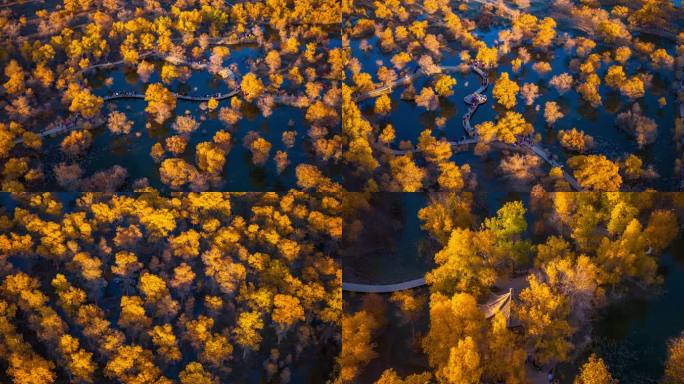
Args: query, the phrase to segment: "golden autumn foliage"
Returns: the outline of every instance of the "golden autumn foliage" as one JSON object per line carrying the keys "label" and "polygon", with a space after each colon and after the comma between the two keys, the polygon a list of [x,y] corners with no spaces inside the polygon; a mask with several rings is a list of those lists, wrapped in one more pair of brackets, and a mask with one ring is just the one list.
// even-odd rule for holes
{"label": "golden autumn foliage", "polygon": [[595,73],[591,73],[586,79],[586,80],[578,85],[576,89],[578,93],[582,94],[583,99],[590,103],[593,107],[597,107],[602,104],[602,99],[599,93],[599,89],[598,88],[601,83],[600,78]]}
{"label": "golden autumn foliage", "polygon": [[[524,209],[521,204],[511,203],[502,207],[494,218],[487,219],[481,230],[475,231],[468,228],[454,228],[448,236],[448,240],[442,249],[435,254],[436,267],[426,275],[426,280],[432,284],[434,290],[452,293],[456,290],[462,292],[467,292],[479,296],[488,290],[495,282],[497,278],[496,266],[501,263],[515,261],[516,255],[510,248],[515,237],[526,229],[526,223],[524,219]],[[489,256],[485,259],[481,258],[482,253]]]}
{"label": "golden autumn foliage", "polygon": [[624,83],[627,78],[622,66],[616,65],[609,67],[604,79],[606,84],[607,85],[614,88],[619,88]]}
{"label": "golden autumn foliage", "polygon": [[520,89],[519,85],[515,82],[509,79],[508,73],[504,72],[497,80],[492,91],[494,96],[498,103],[508,109],[513,108],[516,104],[516,97]]}
{"label": "golden autumn foliage", "polygon": [[6,91],[10,94],[17,94],[24,90],[25,84],[24,85],[25,74],[22,68],[16,60],[12,60],[4,67],[4,73],[7,78],[6,82],[2,84]]}
{"label": "golden autumn foliage", "polygon": [[183,384],[218,384],[218,379],[213,375],[209,372],[205,370],[201,363],[197,362],[190,362],[179,375],[180,381]]}
{"label": "golden autumn foliage", "polygon": [[544,117],[546,121],[549,125],[553,125],[557,121],[565,116],[564,115],[556,102],[546,102],[544,106]]}
{"label": "golden autumn foliage", "polygon": [[554,19],[550,17],[545,17],[542,21],[538,23],[536,35],[533,39],[532,44],[537,47],[546,48],[550,46],[556,36],[556,31],[555,29],[557,25]]}
{"label": "golden autumn foliage", "polygon": [[422,342],[423,349],[428,356],[430,365],[438,370],[438,375],[444,375],[443,371],[448,366],[451,359],[451,350],[461,341],[467,338],[474,338],[479,341],[481,337],[480,331],[485,319],[478,307],[474,297],[466,293],[459,293],[450,298],[439,294],[433,294],[430,299],[430,328]]}
{"label": "golden autumn foliage", "polygon": [[390,369],[385,370],[382,374],[374,384],[419,384],[431,381],[432,376],[429,372],[425,372],[420,374],[416,374],[408,375],[405,379],[401,379],[394,369],[390,368]]}
{"label": "golden autumn foliage", "polygon": [[377,353],[373,350],[372,333],[379,325],[372,315],[365,311],[361,311],[350,315],[345,315],[342,320],[342,350],[339,357],[340,371],[340,378],[343,383],[353,382],[362,367],[366,365],[369,361],[376,357]]}
{"label": "golden autumn foliage", "polygon": [[383,96],[378,97],[375,102],[374,109],[375,113],[380,115],[384,115],[390,112],[392,107],[390,98],[386,95],[381,95]]}
{"label": "golden autumn foliage", "polygon": [[567,149],[573,151],[581,153],[585,152],[593,146],[593,138],[581,131],[578,131],[575,127],[570,130],[560,130],[558,133],[558,138],[562,146]]}
{"label": "golden autumn foliage", "polygon": [[495,140],[499,140],[509,144],[516,142],[518,136],[528,135],[533,133],[533,128],[520,113],[508,111],[505,115],[498,120],[495,124],[491,122],[487,122],[477,125],[475,128],[482,141],[486,143],[491,142]]}
{"label": "golden autumn foliage", "polygon": [[636,99],[644,96],[645,92],[645,86],[643,80],[635,76],[630,78],[623,81],[619,88],[622,95],[623,95],[631,99]]}
{"label": "golden autumn foliage", "polygon": [[485,46],[481,46],[478,50],[476,55],[476,59],[484,63],[485,68],[493,68],[497,66],[498,58],[498,49],[495,47],[490,48]]}
{"label": "golden autumn foliage", "polygon": [[93,138],[91,133],[89,131],[77,130],[72,132],[62,140],[61,147],[62,151],[66,154],[72,156],[77,156],[82,154],[91,146]]}
{"label": "golden autumn foliage", "polygon": [[425,177],[425,171],[416,165],[412,158],[407,155],[394,157],[389,163],[393,179],[393,183],[396,183],[396,190],[406,192],[415,192],[419,190],[423,187],[423,181]]}
{"label": "golden autumn foliage", "polygon": [[221,172],[226,162],[225,153],[219,146],[211,142],[201,142],[196,147],[196,154],[197,164],[199,169],[210,174],[217,174]]}
{"label": "golden autumn foliage", "polygon": [[83,89],[74,94],[69,107],[69,111],[80,113],[85,118],[94,118],[99,112],[103,103],[103,98],[93,95],[89,89]]}
{"label": "golden autumn foliage", "polygon": [[435,82],[435,87],[434,85],[435,90],[439,96],[446,97],[453,95],[453,88],[457,82],[453,77],[447,75],[439,76]]}
{"label": "golden autumn foliage", "polygon": [[417,105],[423,107],[429,111],[433,111],[437,109],[439,104],[438,103],[439,100],[437,95],[434,90],[430,87],[424,87],[419,94],[415,96],[415,101]]}
{"label": "golden autumn foliage", "polygon": [[440,382],[449,383],[472,383],[479,382],[481,378],[483,369],[480,352],[475,342],[472,337],[467,336],[463,339],[458,341],[455,347],[450,348],[449,359],[445,367],[437,372],[437,377]]}
{"label": "golden autumn foliage", "polygon": [[549,82],[549,84],[555,88],[561,95],[571,89],[574,81],[572,76],[567,73],[563,73],[559,75],[553,76]]}
{"label": "golden autumn foliage", "polygon": [[252,162],[256,165],[261,165],[265,164],[269,157],[269,154],[272,147],[272,144],[261,137],[258,137],[249,144],[249,149],[252,154]]}
{"label": "golden autumn foliage", "polygon": [[219,104],[218,100],[212,97],[209,100],[207,103],[207,107],[209,111],[214,111],[219,105]]}
{"label": "golden autumn foliage", "polygon": [[[533,245],[526,240],[528,214],[522,201],[512,201],[503,205],[494,217],[486,218],[479,225],[472,215],[464,193],[434,194],[419,213],[423,229],[443,247],[435,256],[436,267],[426,275],[429,291],[429,310],[424,311],[425,290],[401,290],[384,297],[373,294],[363,294],[360,310],[351,310],[344,315],[349,319],[347,334],[353,348],[343,351],[347,364],[342,366],[347,381],[357,381],[371,372],[363,368],[370,361],[385,368],[381,374],[375,373],[375,383],[476,383],[493,382],[528,383],[529,364],[551,366],[572,359],[577,332],[586,328],[609,299],[623,299],[637,282],[642,289],[661,282],[657,266],[660,252],[670,245],[679,232],[677,217],[682,212],[675,194],[627,193],[548,193],[536,187],[531,202],[531,218],[543,220],[533,225],[538,233],[545,233],[545,226],[564,229]],[[387,340],[383,335],[398,326],[395,320],[412,327],[426,320],[429,329],[419,336],[423,354],[418,356],[427,359],[430,371],[402,377],[379,359],[386,359]],[[604,361],[592,355],[575,375],[574,383],[615,383]],[[670,341],[665,382],[677,383],[681,357],[680,338]],[[375,212],[372,220],[365,219],[369,208],[360,208],[357,224],[352,224],[352,231],[368,230],[365,223],[377,223],[379,212],[392,215],[391,210]],[[529,269],[522,277],[512,277],[512,260],[518,260]],[[491,308],[501,301],[510,286],[513,300],[492,313]],[[391,340],[393,347],[408,348],[414,344],[413,337],[405,340]],[[384,307],[387,301],[400,311],[388,312]],[[530,252],[534,253],[534,262],[524,259]],[[347,301],[349,306],[357,306],[357,299]],[[373,197],[364,203],[379,204]],[[491,276],[477,284],[474,279]],[[359,359],[351,359],[355,351]]]}
{"label": "golden autumn foliage", "polygon": [[[276,104],[305,109],[314,104],[321,111],[319,101],[327,106],[326,117],[340,119],[332,112],[339,103],[339,86],[332,79],[342,79],[349,52],[330,43],[334,28],[326,28],[328,24],[340,24],[340,5],[328,0],[310,0],[278,4],[261,1],[255,4],[201,4],[160,6],[154,2],[148,7],[131,7],[116,0],[108,0],[97,6],[90,0],[69,0],[58,9],[41,9],[31,18],[22,14],[4,16],[0,24],[7,27],[9,35],[23,38],[8,40],[7,55],[2,58],[0,87],[9,98],[4,110],[9,118],[27,123],[25,129],[32,134],[54,129],[58,133],[72,130],[74,125],[87,130],[102,123],[101,109],[104,104],[119,105],[121,111],[144,90],[149,118],[159,124],[145,124],[154,135],[161,133],[161,125],[174,114],[176,97],[192,102],[199,101],[200,109],[211,112],[219,108],[216,94],[192,93],[208,84],[187,88],[187,82],[194,73],[207,72],[212,76],[199,81],[223,82],[230,93],[241,93],[232,104],[226,120],[234,126],[241,113],[252,114],[251,106],[241,109],[238,100],[256,101],[264,116],[268,118]],[[120,178],[120,167],[111,180],[105,177],[106,171],[82,167],[77,171],[74,163],[59,167],[51,163],[42,170],[33,164],[24,178],[2,179],[0,184],[11,190],[29,189],[40,181],[71,189],[113,190],[111,183],[125,189],[146,188],[154,177],[143,175],[131,179],[135,186],[112,181]],[[328,131],[313,140],[317,158],[340,161],[342,138]],[[259,49],[248,55],[255,65],[243,73],[238,68],[238,55],[231,54],[243,49],[243,43],[255,44]],[[113,133],[129,133],[128,123],[114,114],[110,126]],[[35,136],[27,136],[22,146],[40,152]],[[439,48],[438,36],[422,37],[426,47]],[[101,69],[123,74],[119,76],[92,76]],[[157,145],[152,152],[155,161],[160,162],[164,156]],[[265,38],[267,25],[279,34],[275,39]],[[23,132],[14,132],[13,142],[21,143]],[[289,75],[303,87],[290,88]],[[162,144],[166,138],[158,135],[153,139]],[[194,184],[207,185],[206,180],[196,179]],[[3,156],[6,138],[0,136]],[[201,115],[202,120],[216,116],[210,113]],[[113,149],[124,149],[120,139]],[[134,140],[145,133],[136,132],[136,136],[125,139]],[[130,88],[120,89],[124,82],[130,84]],[[151,78],[160,83],[147,85]],[[171,154],[181,154],[180,150],[170,150]],[[222,89],[221,99],[228,99]],[[49,174],[57,168],[59,175]]]}
{"label": "golden autumn foliage", "polygon": [[525,328],[529,343],[534,347],[536,359],[541,363],[545,363],[552,359],[559,361],[567,360],[572,346],[567,340],[573,330],[566,320],[569,309],[567,298],[553,292],[547,284],[538,280],[533,276],[528,277],[529,287],[524,289],[520,294],[521,303],[518,309],[518,317]]}
{"label": "golden autumn foliage", "polygon": [[452,157],[451,145],[445,140],[437,140],[432,134],[432,130],[426,129],[421,133],[417,147],[429,162],[440,163],[445,161]]}
{"label": "golden autumn foliage", "polygon": [[176,107],[176,97],[167,89],[163,85],[158,83],[149,85],[145,93],[145,100],[148,103],[145,111],[155,116],[155,120],[160,124],[169,118]]}
{"label": "golden autumn foliage", "polygon": [[246,349],[256,350],[260,344],[262,339],[260,332],[264,325],[261,314],[257,312],[241,312],[238,318],[237,325],[234,331],[237,343]]}
{"label": "golden autumn foliage", "polygon": [[161,164],[159,171],[162,182],[176,189],[183,187],[187,183],[191,181],[197,175],[197,170],[191,165],[181,159],[175,158],[165,159]]}
{"label": "golden autumn foliage", "polygon": [[126,114],[122,112],[112,111],[109,115],[107,125],[108,129],[113,133],[118,134],[128,134],[131,130],[134,122],[127,120]]}
{"label": "golden autumn foliage", "polygon": [[459,191],[463,189],[465,185],[465,176],[470,172],[470,168],[467,164],[461,167],[452,162],[445,162],[439,164],[440,173],[437,180],[438,184],[443,191]]}
{"label": "golden autumn foliage", "polygon": [[579,375],[574,379],[574,384],[616,384],[618,381],[613,378],[609,371],[607,366],[603,360],[594,354],[592,354],[587,361],[582,366]]}
{"label": "golden autumn foliage", "polygon": [[304,320],[304,312],[299,300],[295,297],[287,295],[278,294],[274,296],[273,301],[274,307],[272,317],[280,331],[289,329],[298,321]]}
{"label": "golden autumn foliage", "polygon": [[583,187],[590,190],[603,191],[618,191],[622,183],[622,179],[619,173],[619,166],[602,155],[588,155],[586,156],[575,156],[568,159],[568,164],[573,170],[574,176]]}
{"label": "golden autumn foliage", "polygon": [[627,60],[631,57],[632,53],[631,49],[627,46],[621,46],[615,49],[615,51],[614,56],[616,61],[623,64],[627,62]]}

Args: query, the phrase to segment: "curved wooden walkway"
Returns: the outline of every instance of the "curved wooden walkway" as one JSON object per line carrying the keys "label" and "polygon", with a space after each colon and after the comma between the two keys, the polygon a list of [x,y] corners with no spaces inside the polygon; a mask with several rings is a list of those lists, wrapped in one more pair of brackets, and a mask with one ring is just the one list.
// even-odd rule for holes
{"label": "curved wooden walkway", "polygon": [[482,70],[478,65],[471,65],[471,67],[479,76],[481,80],[481,86],[477,90],[470,94],[466,95],[464,99],[465,103],[469,105],[469,107],[463,118],[463,127],[467,134],[472,137],[476,137],[476,131],[472,126],[470,121],[472,116],[477,110],[479,106],[487,102],[487,97],[483,94],[489,86],[488,77],[487,73]]}
{"label": "curved wooden walkway", "polygon": [[[149,57],[155,57],[175,65],[186,65],[196,69],[206,69],[208,64],[205,62],[199,62],[189,61],[183,58],[171,55],[165,55],[155,50],[141,53],[137,58],[142,59]],[[185,95],[171,92],[176,99],[194,102],[206,102],[213,98],[218,101],[228,99],[238,94],[242,91],[239,87],[225,94],[221,93],[211,95],[197,96]],[[75,122],[60,123],[53,127],[39,133],[38,136],[43,137],[51,135],[55,135],[78,128],[78,124]],[[146,95],[133,92],[115,92],[102,98],[105,102],[122,99],[144,99]],[[76,72],[75,75],[79,75],[94,70],[112,68],[126,63],[123,59],[118,61],[108,62],[91,65]],[[245,44],[255,41],[251,36],[236,40],[228,40],[224,38],[215,38],[211,39],[210,44],[228,45]],[[235,74],[229,70],[229,74],[233,80],[239,80]],[[19,138],[14,141],[15,145],[24,142],[23,138]],[[281,98],[277,98],[275,102],[281,102],[286,103]]]}
{"label": "curved wooden walkway", "polygon": [[[423,286],[427,284],[424,278],[420,278],[400,283],[384,285],[363,284],[351,283],[342,283],[342,291],[360,293],[391,293],[415,288]],[[509,288],[507,293],[502,294],[495,297],[491,300],[483,304],[477,305],[484,314],[486,319],[490,319],[498,313],[504,311],[508,319],[510,316],[510,305],[513,299],[513,288]]]}
{"label": "curved wooden walkway", "polygon": [[[240,93],[241,91],[239,88],[225,94],[221,94],[204,96],[190,96],[173,93],[173,94],[177,99],[195,102],[203,102],[208,101],[213,98],[217,100],[224,100],[232,97]],[[38,133],[38,136],[43,137],[51,135],[55,135],[79,128],[77,122],[71,122],[69,123],[62,123],[50,129]],[[115,94],[103,97],[103,101],[110,101],[120,99],[144,99],[146,95],[135,93],[127,93],[116,93]],[[15,145],[23,142],[23,138],[19,138],[14,141]]]}
{"label": "curved wooden walkway", "polygon": [[[179,100],[183,100],[197,102],[209,101],[211,99],[220,100],[224,100],[232,97],[240,93],[242,91],[238,88],[230,92],[223,94],[219,93],[214,95],[196,96],[183,95],[176,93],[171,92],[175,98]],[[102,97],[104,101],[108,101],[120,99],[144,99],[146,95],[142,94],[129,92],[116,92],[114,94]]]}
{"label": "curved wooden walkway", "polygon": [[542,147],[536,143],[532,143],[524,142],[521,146],[528,148],[535,154],[541,158],[547,163],[553,167],[557,167],[561,169],[564,178],[572,188],[576,191],[583,191],[583,189],[579,183],[570,173],[566,171],[564,165],[553,159],[549,157],[548,152]]}
{"label": "curved wooden walkway", "polygon": [[[466,96],[464,100],[470,107],[464,116],[463,121],[464,128],[469,136],[474,136],[475,132],[470,123],[470,119],[479,106],[487,102],[487,97],[483,94],[489,86],[488,77],[487,73],[482,70],[478,65],[469,65],[477,73],[481,80],[481,86],[472,93]],[[370,98],[374,98],[391,92],[398,87],[408,85],[414,80],[426,74],[423,70],[418,69],[412,74],[408,74],[401,78],[396,80],[389,85],[385,85],[355,96],[353,99],[356,103]],[[459,70],[459,66],[440,66],[440,72],[435,74],[455,72]]]}
{"label": "curved wooden walkway", "polygon": [[[195,102],[202,102],[207,101],[213,98],[217,100],[224,100],[234,96],[240,93],[242,89],[238,88],[228,93],[203,96],[193,96],[181,95],[174,93],[173,94],[177,99]],[[41,137],[52,135],[55,135],[70,131],[78,128],[80,124],[76,121],[72,121],[67,123],[58,123],[53,127],[36,134]],[[144,99],[144,94],[134,93],[117,93],[103,97],[103,101],[110,101],[118,99]],[[290,95],[274,95],[273,99],[274,103],[296,107],[298,107],[296,99],[297,98]],[[19,138],[14,141],[15,145],[24,142],[23,138]]]}
{"label": "curved wooden walkway", "polygon": [[[403,155],[408,154],[419,153],[420,149],[416,148],[401,150],[403,149],[396,149],[386,146],[381,145],[376,143],[375,148],[385,153],[395,155]],[[456,148],[462,146],[477,144],[479,140],[477,137],[473,137],[469,138],[465,138],[461,140],[457,141],[449,141],[448,143],[452,148]]]}
{"label": "curved wooden walkway", "polygon": [[[176,99],[197,102],[206,102],[213,98],[218,101],[228,99],[240,93],[242,91],[238,88],[225,94],[220,94],[201,96],[191,96],[172,93]],[[51,135],[55,135],[78,128],[78,124],[74,121],[69,123],[62,123],[58,124],[54,127],[38,133],[39,138]],[[105,102],[121,99],[143,99],[144,101],[145,95],[144,94],[124,92],[117,92],[111,95],[102,97]],[[19,138],[14,141],[15,146],[17,144],[23,143],[23,138]],[[280,101],[280,99],[276,99],[276,101]]]}
{"label": "curved wooden walkway", "polygon": [[[486,72],[482,70],[477,63],[471,63],[470,67],[480,77],[481,85],[478,89],[464,97],[464,102],[469,105],[468,109],[462,119],[463,127],[469,137],[467,137],[459,141],[452,141],[448,142],[452,148],[467,145],[477,144],[480,141],[476,131],[471,124],[471,118],[480,106],[486,103],[488,99],[484,93],[489,86],[488,76]],[[557,167],[561,169],[564,178],[575,191],[582,191],[583,189],[577,181],[570,173],[565,170],[564,165],[553,159],[551,157],[547,150],[532,141],[524,139],[514,145],[512,145],[497,141],[492,144],[500,144],[509,149],[514,150],[528,150],[539,157],[552,167]],[[386,93],[391,93],[394,87],[408,84],[414,79],[424,74],[422,70],[418,70],[412,75],[407,75],[401,79],[397,80],[390,85],[386,85],[357,96],[355,101],[376,97]],[[375,143],[375,148],[385,153],[395,155],[400,155],[411,154],[421,152],[417,147],[409,149],[395,149]],[[440,66],[441,72],[452,72],[457,71],[459,67],[455,66]]]}
{"label": "curved wooden walkway", "polygon": [[363,293],[389,293],[404,290],[415,288],[426,285],[427,284],[424,277],[395,284],[388,284],[384,285],[372,284],[342,283],[342,290],[345,291]]}
{"label": "curved wooden walkway", "polygon": [[[194,69],[206,69],[209,64],[205,61],[190,61],[182,57],[164,54],[154,50],[139,54],[138,59],[143,59],[149,57],[154,57],[175,65],[184,65],[189,66]],[[108,62],[91,65],[76,72],[75,75],[79,75],[92,70],[101,69],[106,69],[125,64],[124,59],[116,61]],[[249,37],[233,40],[228,40],[224,38],[217,38],[209,44],[216,45],[232,45],[247,44],[256,42],[255,38]],[[231,76],[236,79],[235,75],[231,70],[230,72]]]}
{"label": "curved wooden walkway", "polygon": [[396,80],[390,84],[387,84],[374,89],[359,95],[354,96],[353,99],[356,102],[360,102],[367,99],[372,98],[378,97],[382,95],[391,93],[396,88],[410,84],[414,80],[421,77],[425,74],[421,69],[417,69],[413,74],[408,74],[401,78]]}

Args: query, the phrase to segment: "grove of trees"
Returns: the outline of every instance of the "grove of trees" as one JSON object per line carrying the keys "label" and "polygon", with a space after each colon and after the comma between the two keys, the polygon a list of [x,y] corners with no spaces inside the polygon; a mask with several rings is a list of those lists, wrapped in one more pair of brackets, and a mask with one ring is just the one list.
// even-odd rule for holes
{"label": "grove of trees", "polygon": [[335,247],[341,235],[341,198],[333,195],[314,195],[293,191],[286,193],[180,193],[165,197],[155,192],[126,195],[94,193],[72,194],[15,194],[2,196],[0,250],[0,376],[9,383],[184,383],[251,382],[255,377],[274,383],[290,383],[296,369],[321,381],[332,376],[334,360],[340,345],[341,297],[341,273]]}
{"label": "grove of trees", "polygon": [[[546,373],[559,363],[575,361],[581,365],[573,383],[616,383],[610,368],[601,357],[592,354],[584,361],[583,352],[591,348],[590,335],[594,320],[601,316],[601,309],[611,303],[625,300],[646,290],[657,292],[663,278],[658,269],[660,257],[680,235],[680,224],[684,215],[684,201],[678,193],[550,193],[536,187],[524,201],[514,200],[503,203],[493,215],[482,218],[471,193],[431,193],[426,204],[418,213],[423,233],[434,252],[434,266],[425,276],[427,287],[394,292],[390,295],[360,294],[345,296],[340,382],[407,383],[472,383],[495,382],[515,383],[546,382]],[[663,375],[665,383],[682,383],[682,336],[673,338],[666,347],[669,351]],[[356,202],[349,224],[351,240],[365,231],[363,218],[373,208]],[[481,305],[510,289],[513,296],[509,304],[493,314],[486,314]],[[403,328],[396,321],[410,325],[409,339],[402,342],[393,341]],[[405,349],[400,360],[390,351],[397,348]]]}

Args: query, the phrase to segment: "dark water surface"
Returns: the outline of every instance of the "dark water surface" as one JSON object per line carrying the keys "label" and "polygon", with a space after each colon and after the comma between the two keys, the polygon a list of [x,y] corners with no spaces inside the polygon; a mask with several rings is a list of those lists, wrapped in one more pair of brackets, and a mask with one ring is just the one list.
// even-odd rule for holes
{"label": "dark water surface", "polygon": [[639,297],[629,296],[623,300],[607,307],[593,324],[592,343],[586,352],[581,355],[579,362],[561,367],[561,371],[566,377],[563,382],[570,384],[577,368],[588,354],[594,353],[603,358],[614,376],[620,383],[641,384],[658,383],[662,377],[667,353],[667,344],[670,339],[677,336],[684,331],[684,243],[684,239],[680,238],[662,257],[660,263],[660,271],[664,279],[662,292],[654,292],[651,297]]}
{"label": "dark water surface", "polygon": [[[522,113],[542,137],[542,145],[551,151],[563,162],[575,154],[561,148],[557,138],[558,131],[576,128],[594,137],[595,146],[589,153],[605,155],[615,162],[630,153],[637,154],[644,162],[644,166],[652,165],[661,177],[657,179],[647,181],[640,187],[651,187],[660,190],[673,190],[674,186],[672,179],[676,150],[673,140],[673,130],[677,104],[671,85],[674,81],[673,70],[653,70],[647,60],[634,53],[631,59],[623,66],[628,77],[644,71],[654,75],[651,87],[646,90],[645,96],[637,100],[641,107],[643,115],[655,120],[658,126],[658,134],[655,142],[641,150],[631,135],[615,127],[616,116],[630,107],[634,103],[603,84],[599,88],[603,104],[597,108],[590,107],[575,90],[571,90],[561,96],[555,89],[547,85],[552,77],[564,72],[571,73],[568,66],[572,57],[562,48],[555,48],[552,54],[534,51],[528,48],[532,56],[531,62],[524,64],[519,74],[512,71],[510,60],[516,56],[512,53],[500,60],[499,66],[488,73],[491,85],[486,93],[490,101],[478,109],[472,120],[472,126],[485,121],[494,121],[499,114],[506,111],[492,97],[493,84],[504,71],[522,87],[525,82],[538,85],[540,95],[529,108],[519,95],[514,111]],[[363,101],[361,108],[381,126],[391,122],[396,131],[398,144],[401,140],[410,140],[415,145],[421,132],[427,128],[433,129],[433,135],[451,140],[460,140],[464,135],[461,119],[466,110],[463,98],[480,86],[480,79],[475,73],[451,73],[457,81],[453,95],[447,98],[440,97],[440,108],[434,112],[399,98],[404,88],[395,89],[391,95],[393,106],[392,112],[381,118],[371,116],[374,100]],[[500,155],[494,154],[483,160],[470,152],[456,154],[454,158],[458,164],[470,164],[480,183],[486,186],[500,187],[501,175],[495,175]],[[367,37],[371,49],[367,51],[360,50],[361,39],[351,39],[352,55],[362,63],[362,71],[370,73],[374,76],[381,65],[392,67],[390,60],[392,54],[382,53],[377,36]],[[548,101],[556,101],[566,116],[555,123],[554,127],[548,127],[543,116],[543,105]],[[459,52],[463,49],[459,42],[449,42],[448,49],[442,57],[441,64],[451,66],[460,64]],[[501,27],[493,26],[487,29],[476,29],[475,33],[478,38],[493,47]],[[655,43],[658,48],[664,48],[673,56],[675,52],[675,46],[673,42],[644,35],[639,38]],[[531,68],[536,60],[549,62],[552,68],[551,72],[540,75]],[[417,92],[431,84],[431,79],[423,77],[413,82]],[[517,190],[529,190],[529,186],[509,183],[506,188]],[[447,118],[446,126],[440,128],[435,125],[435,117]],[[609,65],[604,64],[597,73],[603,79]],[[599,54],[611,48],[599,44],[594,51]],[[659,106],[658,99],[664,96],[669,104],[663,108]],[[574,35],[573,31],[558,27],[558,34],[568,33]],[[548,166],[543,165],[544,173],[548,173]],[[536,104],[542,106],[538,112],[535,108]],[[409,70],[416,66],[412,63]]]}
{"label": "dark water surface", "polygon": [[[234,351],[232,360],[226,363],[231,372],[221,376],[221,383],[268,383],[263,363],[270,357],[272,347],[281,351],[279,362],[283,361],[290,352],[294,360],[289,366],[291,377],[291,383],[314,384],[322,383],[329,379],[334,367],[334,359],[339,353],[336,347],[336,343],[331,341],[340,330],[329,332],[319,338],[318,343],[311,343],[296,354],[296,337],[293,329],[279,343],[274,327],[266,325],[261,333],[263,338],[258,351],[252,352],[244,359],[238,348]],[[42,260],[30,261],[26,258],[13,256],[8,260],[15,268],[39,279],[42,292],[50,297],[51,305],[64,320],[68,318],[56,304],[55,295],[50,283],[58,271],[53,270],[55,266]],[[118,328],[119,304],[124,291],[121,282],[110,279],[96,304],[105,311],[105,315],[113,328]],[[34,332],[21,324],[26,324],[22,318],[18,316],[15,325],[26,341],[32,344],[34,350],[46,356],[50,355],[45,344],[36,337]],[[176,380],[181,370],[189,363],[198,359],[194,350],[184,348],[181,344],[184,359],[163,369],[161,373]],[[63,212],[72,212],[80,193],[56,193],[55,198],[64,205]],[[0,214],[11,216],[17,205],[9,193],[0,193]],[[216,320],[215,329],[230,329],[235,326],[228,315]],[[235,203],[232,207],[234,214],[248,216],[251,210],[249,206]],[[195,294],[196,304],[195,310],[198,314],[204,310],[202,292]],[[59,374],[56,383],[66,383],[70,382],[59,366],[55,373]],[[112,384],[115,382],[105,378],[98,369],[94,382]],[[137,252],[143,260],[151,255],[155,250],[138,249]],[[0,369],[0,383],[8,382],[4,370]],[[80,336],[80,331],[72,329],[73,336]],[[137,194],[129,193],[133,198]]]}

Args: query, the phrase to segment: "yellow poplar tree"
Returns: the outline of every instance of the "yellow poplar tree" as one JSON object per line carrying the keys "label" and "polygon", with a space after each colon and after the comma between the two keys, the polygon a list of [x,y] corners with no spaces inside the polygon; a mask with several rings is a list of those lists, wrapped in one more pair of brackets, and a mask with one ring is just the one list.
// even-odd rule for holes
{"label": "yellow poplar tree", "polygon": [[515,82],[509,79],[509,74],[505,71],[496,82],[493,90],[493,94],[499,104],[503,106],[508,109],[515,107],[516,103],[516,96],[520,89],[519,85]]}

